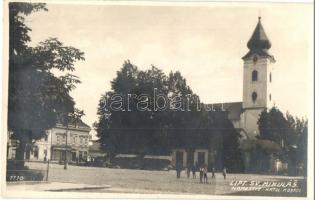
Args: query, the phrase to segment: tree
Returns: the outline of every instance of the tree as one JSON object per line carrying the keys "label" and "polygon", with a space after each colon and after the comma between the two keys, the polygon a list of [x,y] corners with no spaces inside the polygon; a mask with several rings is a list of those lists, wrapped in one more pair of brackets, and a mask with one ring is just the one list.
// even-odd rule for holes
{"label": "tree", "polygon": [[303,128],[299,138],[298,139],[298,148],[297,157],[299,158],[298,162],[302,164],[302,172],[305,178],[307,175],[307,154],[308,142],[307,144],[308,132],[307,121],[305,121],[305,125],[304,128]]}
{"label": "tree", "polygon": [[[147,154],[169,155],[170,151],[175,148],[186,148],[190,150],[197,148],[206,148],[220,152],[225,151],[219,155],[223,163],[228,167],[235,171],[241,171],[241,169],[237,169],[236,165],[241,161],[238,140],[239,135],[227,117],[227,113],[219,112],[207,112],[200,102],[198,97],[187,84],[185,78],[178,72],[171,72],[167,76],[159,69],[154,66],[147,70],[140,70],[129,61],[126,61],[123,66],[117,73],[117,77],[111,82],[112,86],[112,90],[106,92],[101,98],[99,102],[98,111],[99,120],[94,125],[101,142],[104,150],[108,152],[112,158],[118,153],[133,153],[143,156]],[[120,99],[119,109],[114,110],[107,107],[111,104],[111,98],[118,94]],[[168,100],[166,102],[162,97],[154,102],[153,97],[158,94]],[[139,103],[146,106],[142,111],[138,109]],[[218,141],[214,141],[214,137],[220,138],[220,146],[217,145]],[[164,104],[167,109],[156,110],[156,107],[163,107]],[[226,125],[227,129],[223,129]]]}
{"label": "tree", "polygon": [[223,136],[222,140],[223,146],[222,152],[223,156],[223,163],[224,167],[226,167],[229,172],[243,172],[244,170],[244,162],[242,158],[239,141],[241,136],[239,132],[236,130],[231,122],[228,118],[226,113],[221,113],[221,118],[216,121],[221,121],[222,123],[220,127],[223,131]]}
{"label": "tree", "polygon": [[307,152],[305,146],[307,146],[307,120],[301,119],[294,117],[289,113],[287,112],[286,117],[278,108],[274,107],[269,110],[266,110],[261,113],[258,123],[260,134],[259,139],[268,140],[272,141],[279,145],[281,148],[278,152],[279,157],[284,161],[288,163],[288,169],[290,174],[296,175],[299,163],[304,163]]}
{"label": "tree", "polygon": [[260,115],[258,122],[258,126],[259,128],[260,134],[259,138],[271,140],[277,143],[283,147],[286,142],[287,144],[288,140],[288,131],[289,127],[287,121],[285,117],[281,111],[275,107],[274,107],[269,110],[264,110]]}
{"label": "tree", "polygon": [[24,21],[25,21],[24,15],[26,16],[34,12],[36,12],[42,10],[47,11],[46,5],[43,3],[32,3],[34,4],[26,3],[22,3],[13,2],[9,3],[9,54],[11,57],[14,53],[18,55],[23,53],[27,47],[27,42],[31,42],[31,39],[28,33],[31,29],[25,25]]}
{"label": "tree", "polygon": [[[153,113],[153,108],[154,106],[152,101],[148,101],[145,112],[139,111],[137,106],[138,102],[135,96],[146,95],[142,97],[153,96],[154,88],[166,95],[166,81],[165,76],[162,72],[153,66],[148,71],[138,71],[137,67],[132,64],[128,61],[126,61],[121,70],[117,72],[117,77],[111,82],[112,90],[103,95],[100,100],[98,109],[99,121],[95,124],[98,135],[103,143],[103,146],[113,157],[119,149],[120,152],[132,152],[143,156],[145,152],[149,151],[148,146],[156,144],[156,137],[148,137],[150,136],[154,136],[159,125],[153,122],[162,121],[155,119],[160,118],[158,113]],[[119,94],[122,100],[121,105],[122,105],[121,109],[115,111],[106,109],[109,103],[110,99],[115,94]],[[129,93],[133,95],[128,98]]]}
{"label": "tree", "polygon": [[[23,160],[26,149],[33,141],[41,138],[46,135],[46,130],[54,126],[58,120],[61,120],[62,116],[67,115],[74,112],[75,102],[68,93],[75,88],[76,84],[80,82],[79,78],[69,72],[75,71],[74,64],[77,61],[84,60],[84,53],[73,47],[69,46],[65,46],[56,38],[50,38],[33,47],[27,46],[31,39],[28,34],[31,29],[24,24],[25,16],[37,11],[43,10],[47,11],[45,4],[15,3],[9,3],[10,26],[9,37],[10,37],[9,48],[10,57],[9,58],[9,84],[8,107],[8,128],[13,133],[12,137],[20,142],[17,152],[17,160]],[[51,71],[58,70],[65,74],[58,77]]]}

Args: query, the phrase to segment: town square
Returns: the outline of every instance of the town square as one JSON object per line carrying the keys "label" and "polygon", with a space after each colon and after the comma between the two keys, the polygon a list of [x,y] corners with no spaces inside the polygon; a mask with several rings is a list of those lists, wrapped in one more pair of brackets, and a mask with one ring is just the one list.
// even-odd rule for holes
{"label": "town square", "polygon": [[66,195],[72,193],[79,196],[90,194],[89,198],[112,194],[137,195],[180,195],[197,198],[216,197],[293,197],[312,198],[313,163],[311,157],[313,132],[310,98],[312,94],[312,32],[313,24],[311,3],[288,3],[234,2],[230,4],[222,2],[128,2],[96,1],[65,2],[61,0],[40,2],[25,1],[19,2],[6,0],[5,4],[7,61],[4,69],[8,76],[4,85],[6,93],[3,135],[4,187],[2,191],[6,197],[33,197],[44,194]]}

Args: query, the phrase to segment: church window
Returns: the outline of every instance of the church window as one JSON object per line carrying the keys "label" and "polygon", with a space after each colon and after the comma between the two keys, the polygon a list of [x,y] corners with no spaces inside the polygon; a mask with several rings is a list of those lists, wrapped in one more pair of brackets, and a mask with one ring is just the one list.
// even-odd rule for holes
{"label": "church window", "polygon": [[254,56],[253,59],[254,64],[256,64],[258,59],[257,56]]}
{"label": "church window", "polygon": [[252,73],[252,81],[257,81],[258,79],[258,73],[255,69]]}
{"label": "church window", "polygon": [[272,75],[270,71],[269,77],[269,81],[272,82]]}
{"label": "church window", "polygon": [[271,102],[271,94],[269,94],[269,99]]}
{"label": "church window", "polygon": [[254,92],[252,94],[252,101],[255,102],[257,98],[257,94],[258,93]]}

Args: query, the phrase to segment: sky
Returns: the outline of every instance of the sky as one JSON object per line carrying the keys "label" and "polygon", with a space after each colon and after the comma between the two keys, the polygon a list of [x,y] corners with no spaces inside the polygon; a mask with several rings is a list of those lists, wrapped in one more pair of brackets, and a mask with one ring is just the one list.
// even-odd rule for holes
{"label": "sky", "polygon": [[306,117],[311,105],[309,99],[311,94],[313,67],[312,61],[313,29],[313,9],[311,4],[293,4],[289,3],[279,4],[251,4],[240,3],[236,4],[203,4],[191,5],[182,4],[146,6],[124,5],[87,5],[47,4],[48,12],[37,12],[26,17],[26,23],[33,30],[30,34],[32,40],[31,45],[35,45],[50,37],[57,37],[64,45],[76,47],[85,53],[85,61],[75,63],[75,75],[79,76],[82,82],[71,94],[75,101],[77,107],[85,111],[84,121],[91,126],[98,118],[96,113],[98,102],[102,94],[110,89],[110,82],[116,75],[116,71],[120,69],[127,58],[141,70],[149,69],[152,64],[161,69],[167,74],[171,71],[179,71],[186,79],[188,84],[204,103],[216,103],[242,101],[243,73],[243,60],[240,58],[248,52],[246,45],[258,21],[258,15],[262,17],[261,21],[267,35],[272,44],[270,51],[277,61],[274,65],[273,79],[274,89],[273,98],[276,102],[276,106],[284,112],[288,111],[292,114],[301,117]]}

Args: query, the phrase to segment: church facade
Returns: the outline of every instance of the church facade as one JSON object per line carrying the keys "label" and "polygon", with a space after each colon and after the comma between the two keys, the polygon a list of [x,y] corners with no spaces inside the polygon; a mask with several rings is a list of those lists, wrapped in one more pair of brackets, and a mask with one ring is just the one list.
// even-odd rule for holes
{"label": "church facade", "polygon": [[[249,50],[246,55],[242,57],[244,63],[243,66],[243,100],[240,102],[235,102],[219,104],[213,104],[214,107],[218,109],[223,108],[227,111],[228,117],[234,127],[241,134],[241,142],[246,139],[253,139],[259,134],[258,121],[260,113],[265,109],[269,108],[275,104],[275,102],[272,96],[272,75],[273,65],[275,62],[275,58],[267,51],[271,48],[271,44],[265,32],[261,22],[261,18],[259,16],[257,26],[247,44]],[[205,164],[209,166],[214,159],[215,153],[208,149],[204,149],[196,149],[192,152],[190,152],[186,149],[173,149],[171,157],[172,157],[172,165],[175,166],[179,164],[185,167],[192,164],[198,164],[200,165]]]}

